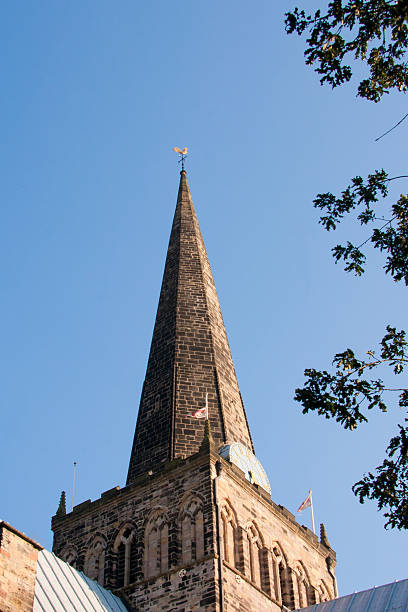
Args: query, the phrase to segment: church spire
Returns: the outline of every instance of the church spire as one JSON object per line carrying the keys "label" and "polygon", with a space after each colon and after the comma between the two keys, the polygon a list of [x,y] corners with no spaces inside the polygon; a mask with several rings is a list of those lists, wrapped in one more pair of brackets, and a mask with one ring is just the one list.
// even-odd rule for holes
{"label": "church spire", "polygon": [[212,274],[188,185],[186,171],[181,171],[177,204],[171,232],[157,313],[130,461],[127,483],[130,483],[142,473],[159,468],[164,462],[191,455],[199,450],[204,436],[204,419],[193,418],[193,413],[205,406],[205,397],[208,392],[208,409],[212,435],[216,446],[234,441],[241,442],[253,451],[253,446],[238,385]]}

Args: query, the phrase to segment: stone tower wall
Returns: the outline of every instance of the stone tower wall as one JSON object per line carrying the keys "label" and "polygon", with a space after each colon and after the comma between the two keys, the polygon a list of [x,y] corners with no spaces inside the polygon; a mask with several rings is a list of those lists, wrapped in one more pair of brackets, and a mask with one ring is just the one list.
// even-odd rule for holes
{"label": "stone tower wall", "polygon": [[[249,483],[239,469],[219,457],[211,442],[201,452],[186,459],[172,462],[159,474],[144,477],[124,489],[115,488],[101,495],[101,499],[80,504],[69,515],[53,518],[54,552],[124,598],[131,610],[171,610],[179,612],[194,610],[217,611],[223,600],[225,612],[252,610],[278,610],[284,605],[292,609],[332,598],[334,594],[333,579],[328,569],[327,557],[335,564],[335,554],[307,529],[298,525],[291,513],[272,502],[268,494],[256,485]],[[122,540],[131,542],[129,553],[128,580],[121,579],[118,545]],[[151,539],[152,527],[158,526],[157,536]]]}
{"label": "stone tower wall", "polygon": [[[162,473],[151,476],[147,475],[124,489],[115,488],[104,493],[99,500],[85,502],[75,507],[70,514],[53,518],[54,541],[53,552],[125,599],[132,610],[214,610],[217,596],[214,563],[215,533],[215,515],[212,497],[209,456],[206,452],[167,465]],[[119,549],[122,539],[131,541],[129,548],[129,578],[124,581]]]}
{"label": "stone tower wall", "polygon": [[217,480],[217,496],[221,517],[220,533],[224,591],[225,609],[232,612],[239,610],[278,610],[283,605],[292,610],[333,598],[336,594],[332,575],[328,570],[327,558],[332,569],[335,565],[335,553],[329,548],[320,543],[317,537],[308,529],[299,525],[289,511],[273,502],[264,490],[248,482],[238,468],[221,459],[217,463],[219,476]]}

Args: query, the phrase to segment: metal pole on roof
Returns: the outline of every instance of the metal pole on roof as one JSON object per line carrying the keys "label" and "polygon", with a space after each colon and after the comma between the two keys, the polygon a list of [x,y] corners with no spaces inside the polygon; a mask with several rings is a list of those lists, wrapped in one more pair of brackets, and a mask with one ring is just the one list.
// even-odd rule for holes
{"label": "metal pole on roof", "polygon": [[73,477],[72,496],[72,506],[71,511],[73,510],[74,506],[74,501],[75,483],[76,469],[77,463],[75,460],[73,463]]}

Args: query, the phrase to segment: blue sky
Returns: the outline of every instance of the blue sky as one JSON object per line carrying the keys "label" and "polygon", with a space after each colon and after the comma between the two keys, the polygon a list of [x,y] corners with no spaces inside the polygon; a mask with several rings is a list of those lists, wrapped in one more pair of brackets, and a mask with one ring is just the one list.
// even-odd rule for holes
{"label": "blue sky", "polygon": [[[406,133],[403,126],[376,144],[373,140],[406,114],[406,98],[390,94],[379,106],[355,98],[356,82],[334,91],[320,87],[317,75],[303,64],[303,42],[284,33],[283,15],[291,3],[198,0],[193,3],[159,1],[3,2],[0,63],[2,77],[0,158],[2,169],[0,316],[1,360],[1,517],[50,549],[50,517],[55,513],[61,489],[71,492],[73,460],[78,462],[76,504],[116,485],[124,485],[179,180],[174,145],[190,147],[186,170],[214,275],[256,450],[271,480],[272,498],[294,512],[312,487],[317,522],[325,521],[329,540],[338,555],[337,575],[341,594],[406,577],[406,534],[383,530],[383,520],[373,504],[360,505],[350,490],[352,483],[378,464],[402,414],[372,415],[369,423],[353,434],[314,416],[304,416],[292,398],[306,367],[326,368],[333,355],[349,346],[361,351],[374,347],[387,324],[406,327],[406,290],[381,273],[382,259],[374,253],[365,276],[357,280],[332,263],[330,248],[342,239],[363,240],[368,236],[350,222],[333,235],[320,229],[311,201],[317,192],[341,190],[352,176],[383,167],[393,175],[406,174]],[[298,520],[310,525],[307,511]],[[406,186],[393,184],[395,195]]]}

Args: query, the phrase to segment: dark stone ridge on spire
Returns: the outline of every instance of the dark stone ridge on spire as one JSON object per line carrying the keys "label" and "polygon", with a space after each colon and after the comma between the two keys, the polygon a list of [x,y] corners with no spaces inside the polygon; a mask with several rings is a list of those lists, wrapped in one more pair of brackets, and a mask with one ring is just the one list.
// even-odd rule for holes
{"label": "dark stone ridge on spire", "polygon": [[201,443],[199,450],[201,452],[208,452],[214,444],[214,442],[211,431],[210,423],[208,419],[205,420],[204,429],[204,436]]}
{"label": "dark stone ridge on spire", "polygon": [[143,387],[127,480],[128,485],[144,472],[157,470],[167,461],[191,455],[199,450],[204,432],[203,420],[194,418],[191,414],[205,406],[205,397],[208,392],[209,418],[215,446],[235,441],[241,442],[253,451],[253,446],[237,381],[213,277],[189,189],[186,172],[182,169],[176,209],[173,222],[145,380]]}
{"label": "dark stone ridge on spire", "polygon": [[66,495],[65,491],[62,491],[60,498],[59,505],[56,514],[58,517],[67,515],[66,514]]}
{"label": "dark stone ridge on spire", "polygon": [[320,540],[321,544],[322,544],[328,548],[330,548],[330,545],[328,540],[326,531],[324,523],[321,523],[320,526]]}

